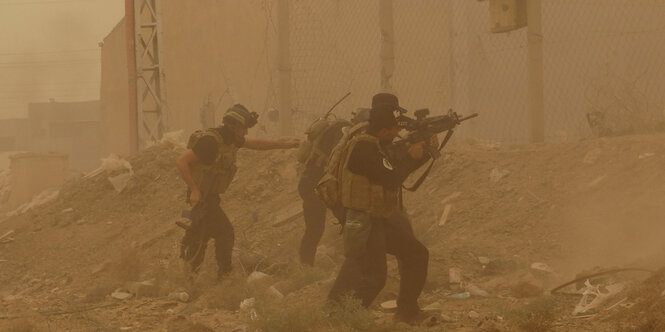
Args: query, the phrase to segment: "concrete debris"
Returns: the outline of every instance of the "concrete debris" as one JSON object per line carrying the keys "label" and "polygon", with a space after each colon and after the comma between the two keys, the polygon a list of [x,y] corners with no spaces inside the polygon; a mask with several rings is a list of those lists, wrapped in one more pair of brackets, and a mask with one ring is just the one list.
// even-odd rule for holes
{"label": "concrete debris", "polygon": [[94,276],[100,273],[106,269],[109,266],[110,262],[111,261],[105,261],[92,267],[91,272],[92,275]]}
{"label": "concrete debris", "polygon": [[442,322],[446,323],[450,323],[455,322],[455,320],[449,316],[445,314],[441,314],[440,317]]}
{"label": "concrete debris", "polygon": [[66,213],[70,213],[74,211],[74,209],[72,208],[68,208],[64,209],[60,212],[64,214]]}
{"label": "concrete debris", "polygon": [[155,279],[139,282],[129,282],[125,284],[125,288],[131,293],[137,297],[153,297],[158,295],[158,288],[155,284]]}
{"label": "concrete debris", "polygon": [[0,237],[0,242],[1,242],[7,238],[10,238],[14,233],[15,235],[15,230],[11,230],[7,232],[1,236]]}
{"label": "concrete debris", "polygon": [[544,263],[539,262],[535,262],[531,264],[530,268],[534,270],[541,271],[549,273],[553,273],[554,271],[553,269],[546,264]]}
{"label": "concrete debris", "polygon": [[480,264],[483,265],[488,265],[491,261],[491,259],[487,257],[483,256],[478,256],[477,258]]}
{"label": "concrete debris", "polygon": [[50,202],[56,199],[59,194],[59,190],[55,189],[48,189],[43,191],[37,195],[29,202],[21,205],[16,209],[7,213],[6,216],[9,217],[15,216],[23,214],[32,209]]}
{"label": "concrete debris", "polygon": [[497,168],[495,168],[491,170],[489,177],[491,181],[495,183],[499,181],[511,173],[507,170],[501,170]]}
{"label": "concrete debris", "polygon": [[465,290],[469,293],[474,296],[487,297],[489,296],[489,293],[475,285],[471,284],[467,284],[466,286],[465,284]]}
{"label": "concrete debris", "polygon": [[84,178],[90,178],[100,174],[104,172],[111,172],[121,170],[127,170],[133,176],[133,170],[131,164],[125,159],[121,158],[114,154],[110,154],[109,157],[101,159],[102,163],[100,167],[92,171],[84,176]]}
{"label": "concrete debris", "polygon": [[604,180],[606,177],[606,175],[602,175],[595,178],[595,179],[588,184],[589,189],[590,188],[594,187]]}
{"label": "concrete debris", "polygon": [[440,302],[436,301],[428,305],[423,308],[424,311],[438,311],[442,309],[442,306]]}
{"label": "concrete debris", "polygon": [[655,156],[655,153],[647,152],[649,153],[643,153],[638,156],[638,160],[639,158],[640,160],[649,158]]}
{"label": "concrete debris", "polygon": [[588,151],[586,155],[584,156],[583,163],[588,164],[594,164],[598,159],[602,153],[602,150],[599,148],[595,148],[589,151]]}
{"label": "concrete debris", "polygon": [[476,319],[480,318],[480,314],[475,311],[472,310],[468,312],[468,317],[472,319]]}
{"label": "concrete debris", "polygon": [[464,299],[472,297],[470,296],[472,295],[468,292],[461,292],[463,293],[459,293],[451,295],[450,294],[450,298],[459,299]]}
{"label": "concrete debris", "polygon": [[276,287],[272,286],[271,285],[268,289],[268,293],[278,299],[280,299],[284,297],[284,296]]}
{"label": "concrete debris", "polygon": [[189,294],[188,293],[183,291],[178,291],[180,292],[173,292],[169,294],[168,298],[174,300],[182,302],[188,302],[190,298]]}
{"label": "concrete debris", "polygon": [[112,185],[115,190],[119,193],[123,191],[127,185],[131,177],[131,173],[121,173],[121,174],[111,177],[107,178]]}
{"label": "concrete debris", "polygon": [[182,148],[183,150],[185,147],[184,134],[184,130],[179,130],[168,132],[163,134],[161,139],[157,142],[148,142],[147,146],[149,147],[156,144],[168,144],[172,145],[174,149]]}
{"label": "concrete debris", "polygon": [[449,269],[449,283],[452,284],[459,284],[462,280],[462,276],[461,269],[454,267],[450,268]]}
{"label": "concrete debris", "polygon": [[253,298],[248,298],[241,301],[239,308],[244,311],[245,310],[249,310],[253,308],[256,302],[255,298],[251,297]]}
{"label": "concrete debris", "polygon": [[261,272],[257,271],[253,271],[247,278],[247,283],[249,284],[263,279],[269,276],[268,274]]}
{"label": "concrete debris", "polygon": [[381,303],[381,308],[385,310],[394,310],[397,308],[397,304],[396,300],[390,300]]}
{"label": "concrete debris", "polygon": [[455,200],[461,196],[462,192],[455,192],[447,196],[442,200],[441,204],[444,205]]}
{"label": "concrete debris", "polygon": [[111,297],[120,300],[125,300],[131,298],[133,295],[130,293],[121,289],[116,289],[111,295]]}
{"label": "concrete debris", "polygon": [[449,215],[452,208],[452,204],[446,204],[444,208],[444,210],[439,220],[438,225],[441,226],[445,225],[445,224],[447,221]]}

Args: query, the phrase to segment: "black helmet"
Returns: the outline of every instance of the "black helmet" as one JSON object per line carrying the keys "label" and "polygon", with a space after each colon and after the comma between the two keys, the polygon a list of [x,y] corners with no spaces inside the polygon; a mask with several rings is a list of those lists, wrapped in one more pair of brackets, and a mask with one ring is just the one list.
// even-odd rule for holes
{"label": "black helmet", "polygon": [[251,128],[257,124],[258,114],[255,112],[251,112],[244,106],[240,104],[235,104],[227,110],[223,118],[223,123],[228,123],[229,120],[236,123],[243,125],[247,128]]}

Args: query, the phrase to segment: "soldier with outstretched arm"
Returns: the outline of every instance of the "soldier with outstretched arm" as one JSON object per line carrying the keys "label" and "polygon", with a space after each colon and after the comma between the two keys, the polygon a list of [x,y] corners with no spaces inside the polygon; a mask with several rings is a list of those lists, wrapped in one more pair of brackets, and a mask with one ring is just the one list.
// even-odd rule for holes
{"label": "soldier with outstretched arm", "polygon": [[181,176],[188,188],[187,201],[193,207],[192,216],[192,225],[187,229],[182,241],[181,257],[187,264],[190,272],[197,273],[203,260],[207,243],[210,238],[215,239],[215,250],[218,267],[218,278],[227,275],[232,269],[231,259],[234,242],[234,232],[231,222],[220,206],[220,195],[226,191],[236,173],[236,152],[241,148],[257,150],[288,149],[297,147],[300,142],[297,138],[283,138],[276,140],[270,140],[246,137],[249,128],[253,127],[257,122],[258,115],[240,104],[236,104],[227,110],[223,118],[221,126],[198,131],[191,135],[185,152],[177,159],[176,164]]}

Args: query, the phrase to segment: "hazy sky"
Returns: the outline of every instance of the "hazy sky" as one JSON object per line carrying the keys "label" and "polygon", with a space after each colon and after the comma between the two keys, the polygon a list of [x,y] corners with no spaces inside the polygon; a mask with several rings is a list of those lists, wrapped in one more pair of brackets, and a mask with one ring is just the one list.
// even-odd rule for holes
{"label": "hazy sky", "polygon": [[27,110],[27,103],[47,101],[51,98],[60,101],[95,100],[99,98],[100,71],[100,49],[98,45],[124,15],[124,0],[0,0],[0,118],[25,117]]}

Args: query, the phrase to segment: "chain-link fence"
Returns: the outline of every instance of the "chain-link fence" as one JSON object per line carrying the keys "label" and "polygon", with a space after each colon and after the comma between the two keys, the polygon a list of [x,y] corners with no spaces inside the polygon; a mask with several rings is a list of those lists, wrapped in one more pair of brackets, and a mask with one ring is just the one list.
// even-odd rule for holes
{"label": "chain-link fence", "polygon": [[[564,141],[587,137],[592,134],[587,113],[619,114],[633,130],[639,127],[652,128],[663,121],[665,75],[665,0],[542,0],[542,31],[545,137],[547,141]],[[433,114],[442,114],[451,108],[462,114],[480,113],[480,117],[464,124],[456,137],[505,142],[528,142],[530,135],[528,81],[528,27],[502,33],[490,33],[490,1],[451,0],[445,1],[425,1],[393,0],[394,44],[395,69],[391,81],[393,89],[407,109],[430,108]],[[372,95],[381,90],[381,57],[380,0],[370,1],[339,0],[333,1],[295,0],[289,2],[293,120],[296,133],[302,133],[313,119],[321,115],[348,91],[352,93],[334,113],[346,117],[356,108],[368,106]],[[277,61],[266,55],[257,69],[261,74],[253,74],[252,89],[264,90],[259,108],[279,108],[279,73]],[[278,46],[276,0],[257,1],[246,5],[265,12],[265,35],[259,46],[269,55]]]}

